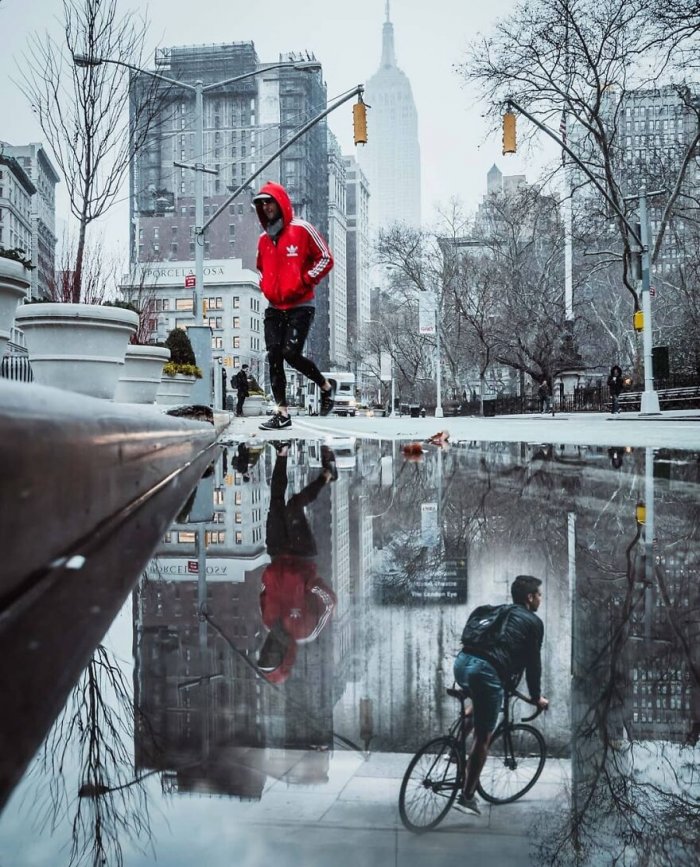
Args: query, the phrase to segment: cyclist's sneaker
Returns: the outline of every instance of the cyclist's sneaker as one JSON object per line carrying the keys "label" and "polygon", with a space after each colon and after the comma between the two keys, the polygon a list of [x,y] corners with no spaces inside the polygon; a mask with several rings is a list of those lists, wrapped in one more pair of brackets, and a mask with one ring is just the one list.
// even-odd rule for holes
{"label": "cyclist's sneaker", "polygon": [[327,416],[333,409],[335,403],[336,387],[336,381],[332,379],[328,379],[331,386],[330,390],[325,391],[321,390],[320,413],[321,416]]}
{"label": "cyclist's sneaker", "polygon": [[275,414],[268,420],[259,425],[259,428],[263,430],[273,430],[273,431],[291,427],[292,423],[290,416],[285,416],[280,413]]}
{"label": "cyclist's sneaker", "polygon": [[321,447],[321,462],[322,468],[326,470],[330,473],[330,477],[332,481],[337,480],[338,476],[335,454],[329,446],[323,445]]}
{"label": "cyclist's sneaker", "polygon": [[469,798],[466,797],[463,792],[461,792],[453,805],[461,811],[475,815],[480,815],[481,813],[478,801],[475,795]]}

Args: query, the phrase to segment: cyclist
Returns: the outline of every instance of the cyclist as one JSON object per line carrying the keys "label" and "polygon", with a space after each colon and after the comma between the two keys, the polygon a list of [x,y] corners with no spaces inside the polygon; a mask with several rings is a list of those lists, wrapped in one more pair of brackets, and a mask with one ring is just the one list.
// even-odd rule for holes
{"label": "cyclist", "polygon": [[454,661],[454,678],[462,688],[468,689],[472,699],[474,726],[474,742],[468,761],[464,788],[455,805],[475,814],[480,813],[475,793],[502,705],[504,688],[515,688],[524,670],[530,697],[539,708],[546,710],[549,702],[540,692],[541,669],[540,653],[543,637],[543,623],[536,614],[542,599],[541,580],[530,575],[518,575],[511,585],[511,595],[514,604],[508,613],[500,633],[487,649],[465,645]]}

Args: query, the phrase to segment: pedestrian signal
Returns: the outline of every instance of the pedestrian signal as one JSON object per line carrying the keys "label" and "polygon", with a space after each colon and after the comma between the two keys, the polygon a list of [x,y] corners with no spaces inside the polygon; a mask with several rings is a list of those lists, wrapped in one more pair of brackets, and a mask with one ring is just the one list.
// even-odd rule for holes
{"label": "pedestrian signal", "polygon": [[503,155],[516,153],[516,115],[508,110],[503,116],[503,143],[502,151]]}

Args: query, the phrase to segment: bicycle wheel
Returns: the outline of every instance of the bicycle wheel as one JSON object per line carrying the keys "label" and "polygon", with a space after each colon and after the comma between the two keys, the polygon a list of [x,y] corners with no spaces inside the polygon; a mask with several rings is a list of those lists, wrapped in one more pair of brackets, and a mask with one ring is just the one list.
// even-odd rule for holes
{"label": "bicycle wheel", "polygon": [[536,728],[522,724],[515,724],[504,728],[499,728],[494,735],[487,759],[481,774],[478,790],[484,799],[494,804],[503,804],[515,801],[531,789],[541,774],[546,758],[546,746],[542,735]]}
{"label": "bicycle wheel", "polygon": [[459,789],[463,773],[463,758],[455,741],[451,737],[444,736],[428,742],[415,754],[406,771],[401,786],[399,798],[399,809],[402,822],[408,830],[418,833],[428,830],[437,826],[451,808]]}

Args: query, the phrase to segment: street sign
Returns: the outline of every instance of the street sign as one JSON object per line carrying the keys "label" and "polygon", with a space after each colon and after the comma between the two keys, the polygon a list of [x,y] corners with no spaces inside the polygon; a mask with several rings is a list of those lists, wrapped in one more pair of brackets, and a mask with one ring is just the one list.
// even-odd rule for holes
{"label": "street sign", "polygon": [[656,290],[654,286],[650,286],[649,289],[649,293],[650,297],[655,297],[656,293]]}
{"label": "street sign", "polygon": [[196,288],[196,275],[185,275],[184,286],[186,288]]}
{"label": "street sign", "polygon": [[194,560],[187,560],[187,572],[190,574],[198,574],[198,561]]}

